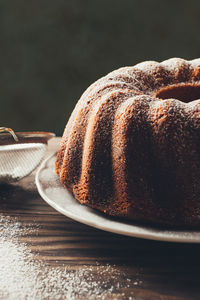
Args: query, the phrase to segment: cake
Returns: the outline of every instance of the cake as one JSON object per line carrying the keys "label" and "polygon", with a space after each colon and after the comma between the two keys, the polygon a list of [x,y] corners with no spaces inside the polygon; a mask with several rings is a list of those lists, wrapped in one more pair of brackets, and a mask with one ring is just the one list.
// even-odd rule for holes
{"label": "cake", "polygon": [[189,61],[178,58],[173,58],[162,62],[148,61],[140,63],[132,67],[123,67],[108,74],[91,85],[83,94],[77,104],[66,126],[57,155],[56,170],[61,182],[67,189],[80,203],[101,211],[107,215],[119,217],[136,222],[141,222],[175,226],[200,226],[200,58]]}

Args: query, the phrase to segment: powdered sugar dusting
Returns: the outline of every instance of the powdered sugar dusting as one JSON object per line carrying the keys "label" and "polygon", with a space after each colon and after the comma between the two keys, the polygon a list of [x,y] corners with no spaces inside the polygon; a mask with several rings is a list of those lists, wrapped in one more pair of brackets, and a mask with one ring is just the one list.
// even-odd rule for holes
{"label": "powdered sugar dusting", "polygon": [[165,67],[167,69],[171,71],[175,70],[182,67],[183,65],[187,65],[191,64],[187,61],[183,59],[179,58],[171,58],[166,60],[162,62],[161,61],[161,65]]}
{"label": "powdered sugar dusting", "polygon": [[136,65],[135,68],[142,70],[144,72],[148,73],[152,73],[153,70],[159,66],[159,63],[155,61],[144,61],[146,62],[142,62]]}
{"label": "powdered sugar dusting", "polygon": [[[50,299],[54,300],[61,299],[106,299],[110,296],[117,295],[112,299],[122,299],[124,295],[123,290],[125,281],[126,287],[130,287],[131,279],[127,277],[127,274],[121,272],[114,266],[109,265],[101,266],[97,264],[94,266],[82,266],[82,268],[74,268],[67,265],[63,265],[56,268],[46,264],[37,258],[29,249],[27,244],[21,241],[20,238],[32,232],[37,233],[37,226],[32,227],[21,223],[16,218],[2,215],[0,215],[0,298],[11,300],[16,299],[20,300],[24,299],[29,300],[41,300]],[[136,279],[133,283],[134,286],[142,284],[142,282]],[[121,279],[123,277],[123,284]],[[98,276],[94,275],[95,272]]]}
{"label": "powdered sugar dusting", "polygon": [[198,59],[191,60],[190,62],[193,68],[200,67],[200,58],[196,58]]}

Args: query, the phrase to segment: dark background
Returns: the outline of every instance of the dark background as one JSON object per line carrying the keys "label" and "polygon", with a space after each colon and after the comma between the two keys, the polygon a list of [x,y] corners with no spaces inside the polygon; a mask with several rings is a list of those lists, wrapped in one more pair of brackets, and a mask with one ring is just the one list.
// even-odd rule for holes
{"label": "dark background", "polygon": [[127,65],[132,65],[145,60],[156,60],[160,61],[172,57],[181,57],[187,59],[200,57],[200,1],[146,0],[66,0],[6,0],[0,2],[0,126],[9,126],[16,130],[44,130],[56,132],[58,136],[62,134],[64,127],[75,104],[84,90],[95,80],[116,68]]}

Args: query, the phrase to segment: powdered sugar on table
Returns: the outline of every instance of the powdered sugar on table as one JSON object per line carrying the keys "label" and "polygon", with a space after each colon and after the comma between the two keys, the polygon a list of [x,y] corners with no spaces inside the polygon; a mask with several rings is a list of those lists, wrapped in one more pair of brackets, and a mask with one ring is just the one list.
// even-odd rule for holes
{"label": "powdered sugar on table", "polygon": [[[96,265],[95,267],[98,274],[98,280],[96,280],[93,274],[94,266],[87,266],[83,265],[82,269],[73,269],[69,265],[64,265],[60,267],[53,267],[45,264],[37,258],[37,254],[33,254],[29,249],[27,244],[19,239],[33,232],[35,234],[39,229],[37,225],[31,226],[19,222],[17,218],[1,214],[0,217],[0,298],[9,300],[16,299],[20,300],[23,299],[29,300],[52,299],[105,299],[113,293],[114,288],[111,282],[115,281],[115,291],[122,289],[120,278],[123,274],[114,266],[108,265],[104,266]],[[127,287],[130,283],[130,279],[126,278]],[[136,281],[135,285],[141,283]],[[122,293],[120,297],[124,297]],[[114,299],[122,299],[118,297]]]}

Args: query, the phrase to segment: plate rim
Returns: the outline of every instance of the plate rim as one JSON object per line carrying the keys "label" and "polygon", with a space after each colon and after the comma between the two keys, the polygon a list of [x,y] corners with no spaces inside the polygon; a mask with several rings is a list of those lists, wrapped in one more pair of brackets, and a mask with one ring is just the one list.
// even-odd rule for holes
{"label": "plate rim", "polygon": [[[86,220],[83,218],[69,211],[67,211],[56,203],[55,200],[50,199],[45,193],[41,185],[40,179],[40,175],[43,169],[47,169],[47,163],[56,156],[56,152],[49,156],[44,160],[43,160],[36,173],[35,178],[35,183],[38,191],[42,199],[57,211],[69,218],[78,222],[100,230],[126,236],[145,239],[150,240],[166,242],[187,243],[200,243],[200,231],[192,231],[199,234],[198,238],[191,237],[190,239],[186,236],[176,236],[179,234],[189,233],[190,231],[163,230],[161,237],[161,233],[157,233],[158,234],[154,233],[150,230],[155,230],[157,229],[148,225],[148,228],[145,228],[145,225],[132,224],[128,223],[128,224],[122,220],[118,221],[113,220],[109,220],[106,215],[98,216],[101,218],[116,224],[119,226],[122,224],[141,230],[141,228],[143,232],[137,231],[132,232],[123,230],[119,228],[115,229],[109,227],[105,225],[99,224],[90,220]],[[91,214],[97,215],[99,212],[89,207]],[[76,201],[77,201],[72,195],[71,197]],[[161,232],[163,229],[159,229],[159,232]],[[65,188],[61,185],[60,183],[61,188]],[[80,203],[80,207],[82,206]],[[87,206],[83,206],[84,208]]]}

